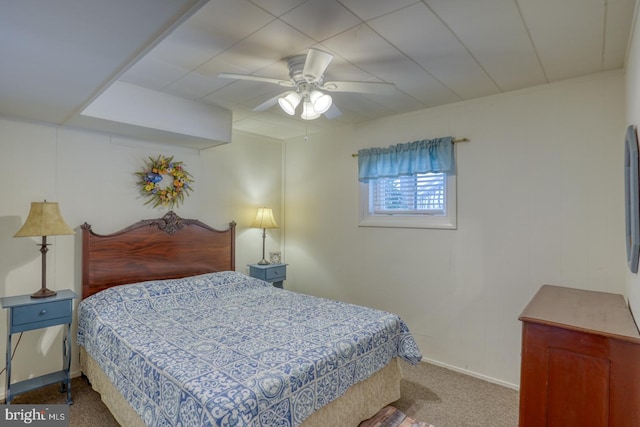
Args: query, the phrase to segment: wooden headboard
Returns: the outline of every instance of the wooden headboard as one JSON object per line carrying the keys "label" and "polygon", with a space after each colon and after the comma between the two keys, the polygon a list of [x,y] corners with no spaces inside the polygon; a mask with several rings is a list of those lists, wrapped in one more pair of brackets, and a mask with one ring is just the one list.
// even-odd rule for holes
{"label": "wooden headboard", "polygon": [[82,299],[104,289],[114,286],[150,280],[171,279],[212,272],[235,270],[235,222],[231,222],[227,230],[217,230],[195,219],[183,219],[171,211],[160,218],[140,221],[116,233],[105,235],[100,235],[93,232],[90,225],[85,223],[81,226],[82,232]]}

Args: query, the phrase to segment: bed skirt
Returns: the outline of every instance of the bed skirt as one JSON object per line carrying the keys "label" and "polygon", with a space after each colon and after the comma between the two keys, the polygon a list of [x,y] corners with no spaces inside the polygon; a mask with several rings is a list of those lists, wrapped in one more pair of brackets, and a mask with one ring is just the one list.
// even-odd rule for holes
{"label": "bed skirt", "polygon": [[[349,388],[344,395],[313,413],[303,422],[302,427],[325,427],[329,425],[351,426],[356,427],[360,422],[373,416],[382,408],[400,398],[400,386],[401,374],[397,359],[395,357],[386,367],[375,373],[372,377]],[[101,399],[121,426],[134,427],[145,427],[145,423],[110,381],[107,376],[91,356],[86,353],[84,347],[80,347],[80,363],[81,369],[90,382],[93,389],[101,395]]]}

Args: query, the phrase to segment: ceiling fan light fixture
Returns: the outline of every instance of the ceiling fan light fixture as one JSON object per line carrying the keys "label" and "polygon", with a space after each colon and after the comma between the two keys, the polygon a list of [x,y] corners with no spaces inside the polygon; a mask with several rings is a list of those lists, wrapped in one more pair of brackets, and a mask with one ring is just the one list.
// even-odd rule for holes
{"label": "ceiling fan light fixture", "polygon": [[311,101],[306,99],[303,103],[303,111],[301,115],[301,118],[305,120],[312,120],[317,118],[320,117],[321,113],[319,113],[315,110]]}
{"label": "ceiling fan light fixture", "polygon": [[320,114],[324,113],[331,107],[332,103],[332,99],[330,95],[321,92],[317,90],[311,92],[309,97],[315,111]]}
{"label": "ceiling fan light fixture", "polygon": [[295,111],[301,100],[301,96],[296,92],[289,92],[286,96],[278,98],[278,102],[280,106],[284,112],[290,115],[294,115]]}

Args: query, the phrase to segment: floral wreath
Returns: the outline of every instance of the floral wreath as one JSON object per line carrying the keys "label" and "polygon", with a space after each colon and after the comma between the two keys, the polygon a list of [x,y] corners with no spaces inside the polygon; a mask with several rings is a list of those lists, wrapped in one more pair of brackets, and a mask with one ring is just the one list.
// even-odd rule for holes
{"label": "floral wreath", "polygon": [[[189,193],[192,189],[190,183],[194,182],[190,174],[183,168],[183,162],[173,161],[173,156],[167,158],[161,155],[156,159],[149,157],[149,161],[142,172],[135,172],[140,177],[138,184],[143,195],[149,198],[145,204],[152,203],[154,208],[159,206],[163,206],[172,208],[179,205]],[[164,186],[160,185],[163,180],[163,175],[168,176],[171,181],[170,185]]]}

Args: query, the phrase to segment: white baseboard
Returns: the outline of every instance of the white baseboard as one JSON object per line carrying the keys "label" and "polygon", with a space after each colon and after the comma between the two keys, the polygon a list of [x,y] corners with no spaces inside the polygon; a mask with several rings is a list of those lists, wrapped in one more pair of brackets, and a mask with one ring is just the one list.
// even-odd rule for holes
{"label": "white baseboard", "polygon": [[519,385],[507,382],[491,377],[484,375],[471,371],[454,366],[450,365],[440,362],[434,360],[423,358],[422,362],[428,363],[448,369],[457,372],[477,378],[485,381],[509,388],[519,391]]}

